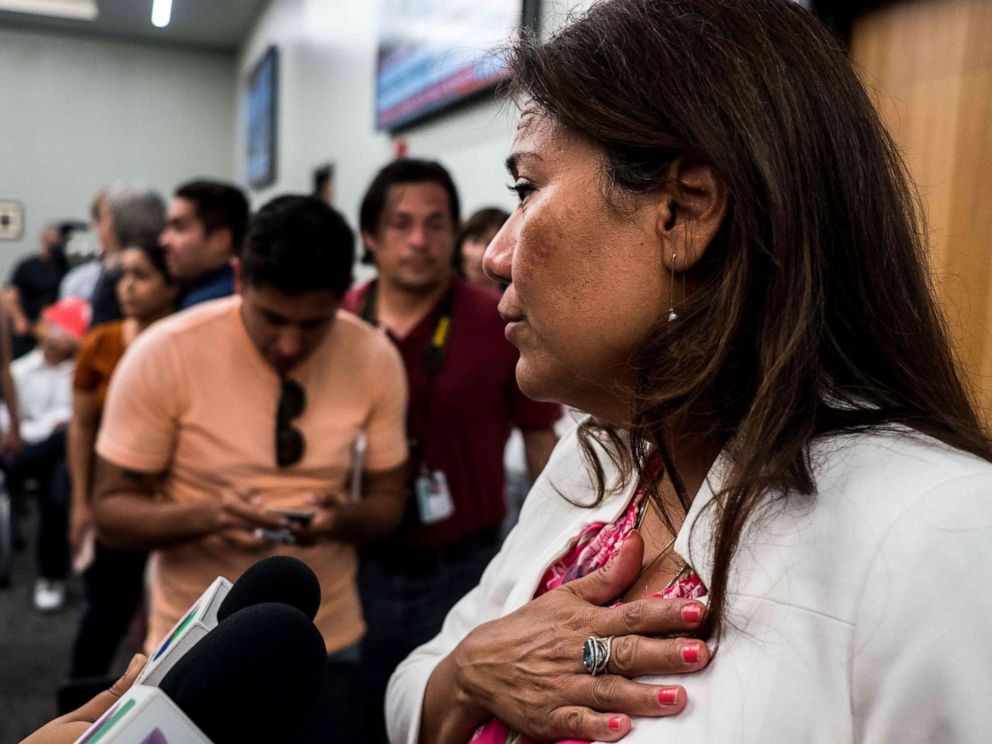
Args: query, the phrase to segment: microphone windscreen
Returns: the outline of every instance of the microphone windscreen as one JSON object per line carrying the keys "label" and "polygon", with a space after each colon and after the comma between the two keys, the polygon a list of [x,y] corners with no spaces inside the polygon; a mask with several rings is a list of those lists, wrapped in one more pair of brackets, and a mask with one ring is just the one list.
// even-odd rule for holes
{"label": "microphone windscreen", "polygon": [[296,607],[313,621],[320,606],[321,592],[319,581],[311,568],[300,560],[287,556],[272,556],[259,561],[247,569],[235,582],[218,609],[217,615],[219,623],[238,610],[264,602],[277,602]]}
{"label": "microphone windscreen", "polygon": [[171,668],[158,687],[216,744],[240,744],[251,741],[284,742],[310,712],[326,681],[326,649],[321,635],[309,618],[296,608],[280,603],[261,603],[235,612],[202,639]]}

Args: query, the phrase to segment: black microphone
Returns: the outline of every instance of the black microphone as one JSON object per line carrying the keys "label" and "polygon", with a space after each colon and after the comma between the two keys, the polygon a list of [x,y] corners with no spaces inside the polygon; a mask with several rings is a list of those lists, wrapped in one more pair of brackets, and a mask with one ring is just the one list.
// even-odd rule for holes
{"label": "black microphone", "polygon": [[308,617],[297,608],[282,603],[268,602],[250,606],[232,613],[179,660],[165,676],[159,687],[201,731],[216,744],[242,744],[247,741],[287,742],[294,730],[310,712],[326,681],[326,652],[322,636]]}
{"label": "black microphone", "polygon": [[326,657],[322,636],[310,620],[299,609],[280,603],[262,603],[234,612],[177,661],[157,686],[135,684],[76,741],[83,742],[100,740],[101,744],[134,744],[138,742],[181,742],[185,744],[240,744],[250,741],[300,743],[298,730],[307,726],[320,694],[326,687]]}
{"label": "black microphone", "polygon": [[288,556],[274,556],[260,560],[247,569],[232,585],[222,577],[218,577],[160,642],[137,678],[136,685],[158,685],[177,661],[226,618],[245,607],[266,602],[279,602],[296,608],[313,620],[320,606],[321,590],[316,574],[305,563]]}
{"label": "black microphone", "polygon": [[258,561],[246,570],[232,586],[217,611],[217,620],[222,622],[233,613],[248,606],[265,602],[276,602],[286,604],[297,608],[312,620],[316,616],[321,600],[321,588],[317,577],[308,565],[297,559],[287,556],[273,556]]}

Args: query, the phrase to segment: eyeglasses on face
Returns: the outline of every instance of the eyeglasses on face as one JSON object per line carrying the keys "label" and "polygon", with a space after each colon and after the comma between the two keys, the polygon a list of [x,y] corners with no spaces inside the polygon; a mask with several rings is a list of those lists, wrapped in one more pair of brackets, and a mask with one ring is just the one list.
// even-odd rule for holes
{"label": "eyeglasses on face", "polygon": [[277,467],[288,467],[300,461],[305,453],[306,443],[302,433],[291,423],[304,412],[306,405],[306,399],[305,390],[295,381],[286,378],[282,382],[276,417],[275,444]]}

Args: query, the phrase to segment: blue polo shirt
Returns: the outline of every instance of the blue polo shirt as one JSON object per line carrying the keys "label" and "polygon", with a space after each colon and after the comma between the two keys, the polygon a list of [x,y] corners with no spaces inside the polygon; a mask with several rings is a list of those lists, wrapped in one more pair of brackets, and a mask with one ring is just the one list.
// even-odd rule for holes
{"label": "blue polo shirt", "polygon": [[184,310],[203,302],[232,295],[234,291],[234,275],[232,267],[227,263],[220,267],[203,275],[189,287],[179,303],[178,310]]}

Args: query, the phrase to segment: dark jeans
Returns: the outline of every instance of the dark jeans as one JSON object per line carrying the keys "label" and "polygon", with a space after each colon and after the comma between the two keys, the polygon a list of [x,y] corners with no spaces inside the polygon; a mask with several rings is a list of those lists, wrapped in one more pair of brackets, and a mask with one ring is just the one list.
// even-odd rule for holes
{"label": "dark jeans", "polygon": [[328,658],[326,683],[308,719],[295,729],[285,740],[298,744],[347,744],[366,741],[362,735],[361,720],[357,712],[358,700],[357,680],[361,655],[360,643],[330,653]]}
{"label": "dark jeans", "polygon": [[384,566],[378,559],[365,557],[360,568],[359,585],[367,631],[363,644],[360,684],[364,723],[361,741],[369,743],[387,742],[384,708],[385,693],[389,678],[397,666],[417,647],[437,635],[448,612],[459,599],[477,585],[485,568],[496,553],[496,543],[490,546],[482,546],[457,559],[441,560],[421,571],[398,572],[395,565]]}
{"label": "dark jeans", "polygon": [[148,556],[146,552],[121,550],[107,547],[97,542],[94,560],[84,575],[85,603],[73,645],[69,678],[88,677],[107,674],[122,639],[125,635],[143,597],[145,568]]}
{"label": "dark jeans", "polygon": [[39,508],[37,546],[37,564],[39,576],[51,580],[64,580],[69,574],[69,551],[67,537],[70,494],[69,478],[65,460],[66,432],[64,428],[55,432],[43,441],[26,446],[15,458],[0,460],[0,465],[6,476],[10,493],[15,496],[22,493],[24,481],[34,478],[38,483],[37,495]]}

